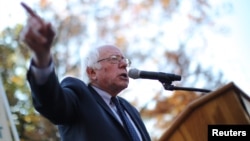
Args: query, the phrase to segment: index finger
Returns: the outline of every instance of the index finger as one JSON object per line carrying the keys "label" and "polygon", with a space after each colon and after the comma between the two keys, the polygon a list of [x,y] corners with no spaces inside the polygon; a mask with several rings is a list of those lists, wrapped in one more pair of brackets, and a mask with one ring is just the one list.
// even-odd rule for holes
{"label": "index finger", "polygon": [[40,19],[35,13],[29,6],[22,2],[21,3],[21,4],[24,8],[31,16],[36,17]]}

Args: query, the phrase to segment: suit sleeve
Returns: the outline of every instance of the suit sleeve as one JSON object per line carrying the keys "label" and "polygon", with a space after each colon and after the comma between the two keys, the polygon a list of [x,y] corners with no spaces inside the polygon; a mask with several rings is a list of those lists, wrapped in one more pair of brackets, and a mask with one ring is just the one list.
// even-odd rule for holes
{"label": "suit sleeve", "polygon": [[33,104],[36,110],[55,124],[58,124],[67,123],[77,118],[78,114],[77,109],[78,109],[79,101],[76,94],[71,89],[66,87],[64,89],[59,82],[57,77],[54,71],[49,75],[49,79],[43,84],[37,84],[33,75],[30,70],[29,70],[27,74],[28,81],[30,85],[32,96]]}

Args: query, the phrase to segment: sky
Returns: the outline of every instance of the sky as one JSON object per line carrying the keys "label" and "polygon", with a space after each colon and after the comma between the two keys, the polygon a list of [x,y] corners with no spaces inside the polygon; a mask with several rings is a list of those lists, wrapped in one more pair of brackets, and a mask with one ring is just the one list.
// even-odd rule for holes
{"label": "sky", "polygon": [[[247,54],[250,52],[249,38],[250,36],[250,28],[248,27],[250,24],[250,16],[246,15],[250,12],[250,0],[222,0],[225,1],[230,1],[233,5],[233,9],[232,13],[219,21],[215,21],[229,26],[230,30],[230,34],[225,37],[213,35],[208,38],[208,44],[209,48],[205,51],[206,55],[201,54],[200,59],[198,55],[198,59],[203,60],[203,64],[213,65],[215,67],[221,69],[226,77],[237,85],[243,91],[250,95],[250,66],[248,62],[250,59],[250,55]],[[26,14],[20,5],[21,0],[10,0],[6,1],[4,0],[0,0],[0,30],[4,29],[7,26],[13,26],[17,23],[25,23],[26,18]],[[30,3],[34,2],[31,0],[24,0],[32,7]],[[213,2],[219,2],[217,1],[210,1]]]}
{"label": "sky", "polygon": [[[212,52],[213,56],[208,59],[212,58],[211,63],[215,66],[221,69],[226,77],[230,80],[234,82],[238,87],[249,95],[250,93],[250,67],[249,63],[250,55],[249,56],[250,50],[250,44],[249,40],[250,34],[250,27],[249,29],[250,21],[250,16],[247,14],[250,13],[250,0],[230,0],[233,4],[234,8],[231,15],[224,19],[224,21],[220,21],[228,25],[231,29],[230,34],[225,37],[215,37],[211,36],[209,44],[210,50],[208,51]],[[223,48],[219,47],[223,46]]]}

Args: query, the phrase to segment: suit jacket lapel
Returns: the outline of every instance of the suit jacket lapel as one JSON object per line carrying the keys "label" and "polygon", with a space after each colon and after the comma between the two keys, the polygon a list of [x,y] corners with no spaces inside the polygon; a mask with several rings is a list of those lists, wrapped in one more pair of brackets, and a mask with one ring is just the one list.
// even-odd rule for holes
{"label": "suit jacket lapel", "polygon": [[141,121],[138,116],[136,116],[137,114],[133,112],[135,110],[130,107],[132,106],[130,106],[122,100],[119,98],[121,100],[119,100],[121,104],[125,109],[127,113],[131,116],[131,118],[137,127],[141,135],[143,140],[147,140],[147,135],[146,137],[145,132],[148,132],[143,130],[145,129],[141,126],[145,126],[139,121]]}
{"label": "suit jacket lapel", "polygon": [[95,98],[96,100],[107,113],[110,114],[120,125],[120,123],[114,114],[105,102],[101,97],[91,86],[92,85],[88,85],[88,87],[91,92]]}
{"label": "suit jacket lapel", "polygon": [[[137,127],[141,135],[143,140],[147,140],[147,135],[146,137],[145,132],[146,132],[148,131],[144,131],[143,125],[140,121],[142,120],[138,119],[139,117],[135,116],[138,114],[134,113],[133,114],[134,109],[130,109],[132,108],[124,102],[122,101],[124,100],[119,100],[124,108],[125,108],[126,112],[130,115],[133,121]],[[118,124],[124,129],[125,133],[126,131],[122,126],[116,117],[108,106],[98,93],[89,85],[88,86],[88,87],[91,92],[97,101],[106,112],[111,115],[112,119],[113,117],[115,121],[119,123]],[[120,99],[119,96],[118,98]]]}

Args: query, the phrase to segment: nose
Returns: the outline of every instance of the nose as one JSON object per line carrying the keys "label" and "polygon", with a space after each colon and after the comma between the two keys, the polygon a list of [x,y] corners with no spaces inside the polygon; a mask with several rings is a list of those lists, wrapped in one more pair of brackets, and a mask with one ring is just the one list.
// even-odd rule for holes
{"label": "nose", "polygon": [[119,63],[120,68],[121,67],[126,67],[124,68],[129,67],[130,63],[130,61],[129,60],[124,58],[125,59],[121,59]]}

